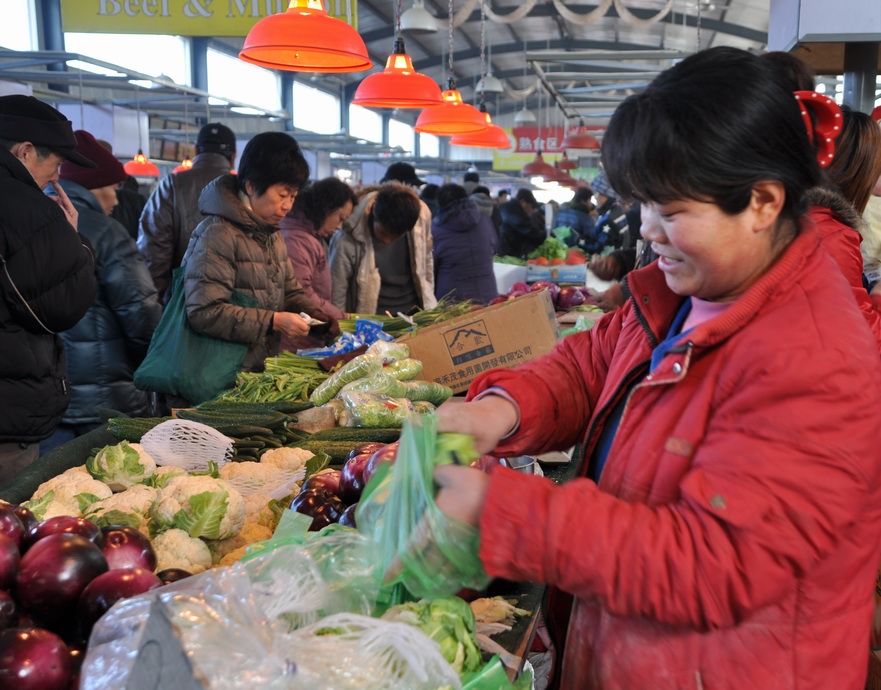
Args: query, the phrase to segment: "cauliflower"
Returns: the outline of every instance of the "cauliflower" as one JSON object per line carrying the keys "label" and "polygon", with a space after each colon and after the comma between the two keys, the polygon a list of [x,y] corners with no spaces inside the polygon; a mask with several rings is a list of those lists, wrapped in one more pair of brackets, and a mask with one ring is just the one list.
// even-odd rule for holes
{"label": "cauliflower", "polygon": [[115,492],[121,492],[136,484],[144,483],[153,475],[156,469],[156,463],[143,449],[139,444],[123,441],[116,445],[104,447],[93,457],[87,461],[86,468],[93,478],[103,481]]}
{"label": "cauliflower", "polygon": [[158,466],[149,481],[150,485],[156,488],[161,488],[173,478],[179,476],[187,476],[187,471],[183,468],[171,465]]}
{"label": "cauliflower", "polygon": [[132,527],[148,534],[147,516],[152,505],[159,495],[158,489],[144,485],[136,485],[127,490],[92,504],[83,515],[100,527],[115,525]]}
{"label": "cauliflower", "polygon": [[194,574],[201,573],[212,566],[212,560],[211,553],[207,545],[201,540],[190,536],[184,531],[180,529],[169,529],[153,539],[152,544],[157,557],[157,572],[170,568],[179,568]]}
{"label": "cauliflower", "polygon": [[306,461],[310,459],[314,454],[302,448],[297,448],[284,447],[280,448],[275,448],[264,452],[260,459],[260,463],[270,464],[284,470],[294,471],[305,468]]}
{"label": "cauliflower", "polygon": [[92,478],[83,465],[70,469],[40,485],[30,500],[23,505],[31,510],[39,521],[66,514],[81,518],[84,511],[94,502],[110,497],[112,493],[111,489],[105,484]]}
{"label": "cauliflower", "polygon": [[216,565],[222,567],[233,565],[239,562],[247,553],[247,546],[243,546],[225,555]]}
{"label": "cauliflower", "polygon": [[184,476],[173,478],[159,490],[159,496],[151,510],[151,515],[160,531],[173,528],[182,529],[194,538],[203,537],[209,539],[227,539],[237,534],[244,526],[245,502],[239,491],[225,481],[207,476]]}
{"label": "cauliflower", "polygon": [[213,561],[216,565],[227,555],[242,548],[252,544],[270,539],[273,533],[269,527],[253,523],[246,523],[242,530],[235,536],[225,540],[213,541],[210,545],[213,556]]}

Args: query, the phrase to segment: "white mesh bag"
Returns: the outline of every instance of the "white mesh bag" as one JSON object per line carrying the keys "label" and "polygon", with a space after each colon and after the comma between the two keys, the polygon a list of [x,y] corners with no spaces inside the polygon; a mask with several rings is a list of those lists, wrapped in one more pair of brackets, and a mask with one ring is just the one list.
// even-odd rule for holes
{"label": "white mesh bag", "polygon": [[170,465],[182,468],[188,472],[208,471],[210,461],[220,466],[229,461],[233,454],[233,440],[207,425],[187,420],[173,419],[159,424],[146,433],[141,440],[141,444],[145,450],[160,466]]}

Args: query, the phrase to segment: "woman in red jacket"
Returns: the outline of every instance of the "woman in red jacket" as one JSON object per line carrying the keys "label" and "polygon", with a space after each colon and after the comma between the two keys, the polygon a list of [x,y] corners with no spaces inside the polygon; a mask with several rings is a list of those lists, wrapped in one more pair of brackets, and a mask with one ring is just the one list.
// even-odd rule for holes
{"label": "woman in red jacket", "polygon": [[[881,424],[881,369],[876,344],[838,268],[822,248],[816,228],[802,222],[807,190],[819,183],[820,169],[797,101],[769,64],[744,51],[719,47],[689,56],[619,106],[608,127],[601,156],[612,186],[642,203],[642,233],[660,259],[626,278],[627,303],[588,331],[565,338],[551,354],[512,370],[493,370],[474,381],[468,403],[441,407],[439,428],[471,433],[482,451],[505,456],[585,445],[582,477],[562,486],[500,468],[488,476],[464,466],[437,468],[438,505],[452,516],[480,526],[482,562],[490,575],[553,585],[548,617],[562,663],[554,682],[566,689],[861,689],[865,682],[873,582],[881,546],[881,448],[875,439]],[[835,111],[820,112],[811,135],[827,144],[834,138]]]}

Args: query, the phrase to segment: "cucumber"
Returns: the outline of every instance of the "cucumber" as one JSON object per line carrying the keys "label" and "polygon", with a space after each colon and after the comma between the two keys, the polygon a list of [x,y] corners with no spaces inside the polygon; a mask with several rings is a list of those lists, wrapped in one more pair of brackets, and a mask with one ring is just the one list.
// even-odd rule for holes
{"label": "cucumber", "polygon": [[115,436],[121,440],[126,440],[133,443],[140,442],[143,435],[162,422],[170,420],[172,417],[146,418],[112,418],[108,420],[108,427],[110,432]]}
{"label": "cucumber", "polygon": [[260,413],[276,411],[286,413],[296,413],[314,407],[311,402],[289,401],[263,402],[212,401],[208,401],[197,406],[197,410],[210,411],[248,413]]}
{"label": "cucumber", "polygon": [[390,443],[398,440],[402,430],[398,428],[368,428],[346,427],[335,427],[315,432],[310,436],[309,441],[341,441],[350,442],[355,446],[369,442]]}
{"label": "cucumber", "polygon": [[330,464],[339,465],[344,464],[352,450],[360,444],[347,441],[314,441],[310,439],[295,445],[309,451],[317,455],[320,453],[324,453],[331,457]]}
{"label": "cucumber", "polygon": [[262,426],[244,425],[224,425],[213,427],[218,431],[224,435],[236,438],[241,438],[257,436],[269,437],[273,435],[273,430]]}
{"label": "cucumber", "polygon": [[184,419],[201,423],[214,427],[244,425],[263,427],[271,429],[282,427],[293,419],[288,415],[279,411],[250,412],[246,413],[226,411],[207,411],[195,409],[182,409],[177,411],[178,418]]}

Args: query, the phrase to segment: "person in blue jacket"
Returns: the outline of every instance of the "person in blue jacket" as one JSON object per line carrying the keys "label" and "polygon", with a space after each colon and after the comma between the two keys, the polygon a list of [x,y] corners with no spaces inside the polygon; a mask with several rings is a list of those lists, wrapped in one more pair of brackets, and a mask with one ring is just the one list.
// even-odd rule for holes
{"label": "person in blue jacket", "polygon": [[595,230],[596,222],[595,206],[592,201],[593,190],[587,187],[581,187],[576,190],[572,199],[568,202],[562,204],[558,212],[555,224],[557,228],[564,226],[569,228],[573,231],[564,241],[569,246],[580,246],[589,253],[596,253],[601,249],[605,238],[597,237]]}

